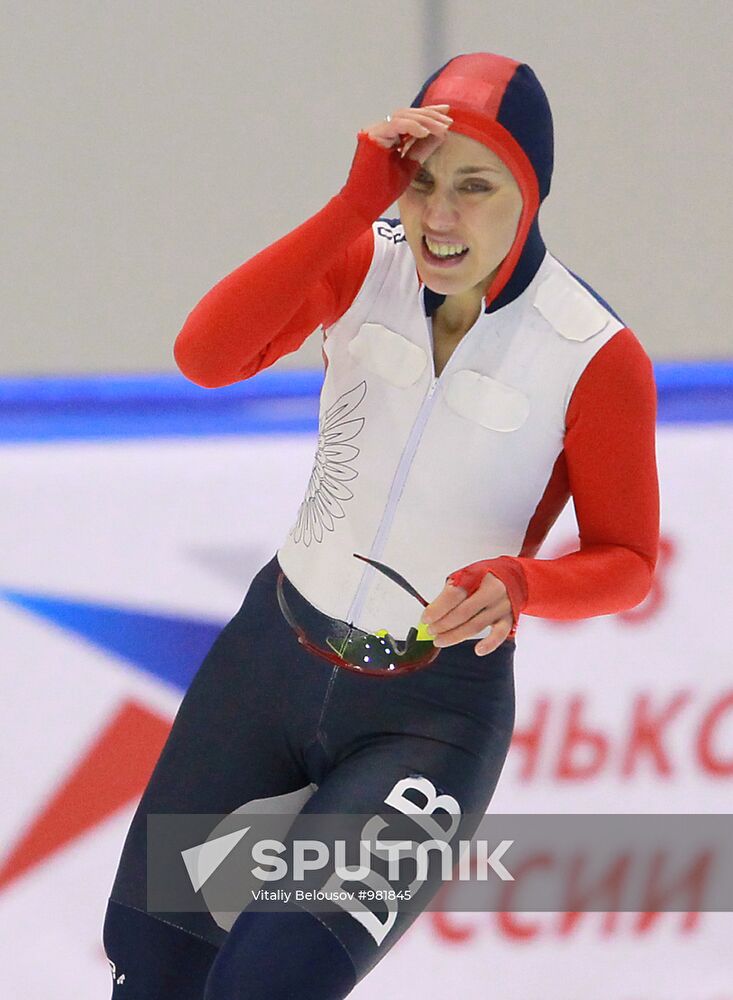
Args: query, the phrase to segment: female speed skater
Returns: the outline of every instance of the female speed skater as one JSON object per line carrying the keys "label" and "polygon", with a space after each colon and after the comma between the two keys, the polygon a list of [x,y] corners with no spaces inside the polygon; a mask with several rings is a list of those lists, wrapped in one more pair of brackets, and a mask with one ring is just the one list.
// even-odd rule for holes
{"label": "female speed skater", "polygon": [[[219,281],[192,310],[174,344],[175,362],[189,379],[210,389],[253,377],[321,328],[325,368],[314,469],[288,536],[253,580],[238,611],[217,637],[188,690],[128,832],[108,904],[103,935],[114,978],[113,1000],[335,1000],[346,996],[402,935],[417,914],[398,904],[387,913],[300,905],[287,910],[242,908],[228,925],[209,908],[193,912],[150,911],[147,905],[146,820],[154,814],[230,815],[254,802],[297,803],[297,820],[325,814],[443,818],[468,837],[492,798],[511,740],[514,721],[513,661],[520,615],[569,620],[614,613],[637,606],[650,590],[658,547],[658,493],[655,454],[656,398],[651,363],[635,335],[594,291],[545,248],[537,212],[549,190],[553,160],[552,117],[546,96],[531,67],[501,55],[457,55],[428,79],[413,102],[362,131],[344,187],[316,214]],[[579,550],[557,558],[536,558],[547,532],[571,496],[579,528]],[[400,218],[382,216],[397,199]]]}

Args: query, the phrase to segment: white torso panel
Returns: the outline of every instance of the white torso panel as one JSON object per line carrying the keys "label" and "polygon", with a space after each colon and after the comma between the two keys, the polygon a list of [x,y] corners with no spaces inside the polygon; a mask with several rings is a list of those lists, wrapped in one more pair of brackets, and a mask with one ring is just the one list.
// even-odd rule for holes
{"label": "white torso panel", "polygon": [[493,313],[483,312],[456,347],[438,379],[434,376],[431,319],[426,317],[415,262],[401,228],[380,220],[374,223],[375,254],[360,292],[343,317],[325,331],[326,375],[321,394],[318,443],[312,476],[295,523],[277,554],[281,567],[298,590],[319,610],[371,632],[386,628],[395,638],[403,638],[420,617],[420,603],[379,572],[353,556],[354,551],[383,562],[404,576],[428,601],[436,598],[451,571],[481,559],[520,553],[526,531],[563,447],[566,411],[573,389],[590,359],[623,325],[548,252],[532,282],[516,299]]}

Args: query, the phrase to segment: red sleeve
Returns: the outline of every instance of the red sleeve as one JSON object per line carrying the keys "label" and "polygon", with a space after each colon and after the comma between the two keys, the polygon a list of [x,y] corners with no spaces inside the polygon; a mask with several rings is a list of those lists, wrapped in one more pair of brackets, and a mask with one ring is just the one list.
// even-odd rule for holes
{"label": "red sleeve", "polygon": [[577,619],[618,612],[638,605],[649,592],[657,559],[659,526],[659,499],[655,448],[656,392],[651,361],[633,333],[625,328],[612,337],[589,362],[576,385],[567,410],[564,446],[570,487],[579,529],[579,551],[551,560],[507,556],[481,561],[448,577],[473,592],[487,571],[498,577],[507,588],[514,613],[515,626],[520,613],[555,619]]}
{"label": "red sleeve", "polygon": [[420,165],[408,157],[401,159],[395,149],[385,149],[362,131],[346,185],[321,210],[297,228],[246,262],[215,285],[190,313],[174,344],[175,363],[187,378],[205,387],[220,387],[251,376],[286,354],[296,350],[319,325],[328,326],[341,316],[352,303],[368,271],[373,253],[372,223],[402,193]]}

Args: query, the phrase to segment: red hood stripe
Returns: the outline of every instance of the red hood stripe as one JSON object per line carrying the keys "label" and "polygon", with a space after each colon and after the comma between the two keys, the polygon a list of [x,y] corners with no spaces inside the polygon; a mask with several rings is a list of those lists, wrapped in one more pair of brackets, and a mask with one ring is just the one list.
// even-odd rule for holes
{"label": "red hood stripe", "polygon": [[441,74],[431,83],[422,101],[423,105],[443,103],[462,104],[468,108],[480,110],[490,118],[496,119],[507,87],[520,63],[507,57],[491,54],[462,55],[451,61]]}

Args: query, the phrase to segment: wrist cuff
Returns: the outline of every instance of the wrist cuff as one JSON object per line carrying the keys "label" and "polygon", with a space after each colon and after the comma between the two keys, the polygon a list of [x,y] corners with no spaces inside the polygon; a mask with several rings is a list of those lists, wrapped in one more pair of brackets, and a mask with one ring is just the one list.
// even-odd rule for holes
{"label": "wrist cuff", "polygon": [[498,578],[505,585],[511,605],[513,617],[513,634],[521,613],[528,601],[528,588],[526,575],[520,561],[516,557],[502,556],[491,559],[475,562],[450,574],[446,580],[467,590],[469,596],[477,590],[486,575],[490,573]]}
{"label": "wrist cuff", "polygon": [[340,193],[352,209],[370,224],[378,218],[401,195],[420,168],[420,164],[408,157],[401,158],[395,146],[388,149],[383,147],[364,131],[359,131],[357,138],[357,147],[347,181]]}

